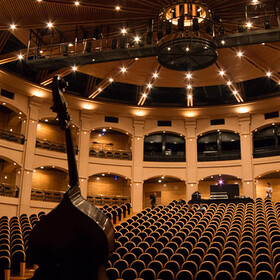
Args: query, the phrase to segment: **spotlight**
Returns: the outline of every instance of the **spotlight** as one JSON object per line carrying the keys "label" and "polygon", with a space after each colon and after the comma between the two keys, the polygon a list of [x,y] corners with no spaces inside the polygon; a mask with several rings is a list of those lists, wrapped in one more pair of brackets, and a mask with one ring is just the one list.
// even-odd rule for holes
{"label": "spotlight", "polygon": [[122,73],[125,73],[126,72],[126,68],[124,67],[122,67],[121,70]]}
{"label": "spotlight", "polygon": [[11,24],[13,25],[10,25],[10,27],[13,31],[16,27],[15,24]]}
{"label": "spotlight", "polygon": [[187,85],[187,89],[191,89],[193,87],[191,85]]}
{"label": "spotlight", "polygon": [[113,82],[113,78],[111,78],[110,77],[109,82]]}
{"label": "spotlight", "polygon": [[143,98],[146,98],[147,96],[146,92],[145,94],[144,92],[142,95]]}
{"label": "spotlight", "polygon": [[219,72],[221,76],[222,76],[226,73],[222,70]]}
{"label": "spotlight", "polygon": [[235,95],[238,94],[238,93],[235,89],[232,93]]}
{"label": "spotlight", "polygon": [[238,57],[242,57],[243,55],[243,54],[240,50],[237,54]]}
{"label": "spotlight", "polygon": [[120,10],[120,6],[118,5],[114,8],[118,11]]}
{"label": "spotlight", "polygon": [[247,22],[246,25],[247,28],[251,28],[252,27],[252,23],[251,22]]}
{"label": "spotlight", "polygon": [[191,79],[192,77],[193,76],[189,73],[186,75],[187,79]]}
{"label": "spotlight", "polygon": [[152,84],[148,84],[147,86],[150,90],[152,88]]}
{"label": "spotlight", "polygon": [[134,40],[137,44],[140,40],[140,37],[138,36],[137,35],[134,39]]}
{"label": "spotlight", "polygon": [[225,43],[224,39],[223,41],[222,39],[221,44],[224,45]]}
{"label": "spotlight", "polygon": [[72,68],[73,71],[76,71],[77,69],[76,65],[75,67],[74,65]]}
{"label": "spotlight", "polygon": [[219,185],[223,185],[224,183],[224,182],[221,178],[218,182]]}
{"label": "spotlight", "polygon": [[23,59],[23,55],[21,54],[19,54],[18,57],[19,60],[22,60]]}
{"label": "spotlight", "polygon": [[74,2],[75,6],[79,6],[80,5],[79,1],[75,1],[75,4]]}
{"label": "spotlight", "polygon": [[266,74],[268,78],[269,77],[273,74],[272,73],[268,71]]}
{"label": "spotlight", "polygon": [[51,22],[47,23],[47,27],[50,28],[54,27],[53,26],[53,24],[54,23]]}
{"label": "spotlight", "polygon": [[124,27],[122,30],[121,28],[121,33],[124,34],[128,33],[127,32],[127,31]]}
{"label": "spotlight", "polygon": [[154,73],[153,76],[155,78],[159,77],[158,76],[158,73]]}

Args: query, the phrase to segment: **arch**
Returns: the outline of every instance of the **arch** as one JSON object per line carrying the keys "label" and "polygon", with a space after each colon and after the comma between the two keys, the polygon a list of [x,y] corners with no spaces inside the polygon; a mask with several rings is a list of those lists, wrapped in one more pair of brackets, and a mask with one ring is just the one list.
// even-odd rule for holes
{"label": "arch", "polygon": [[[52,116],[48,116],[44,115],[45,116],[40,117],[38,121],[41,122],[43,122],[45,119],[55,121],[57,120],[57,124],[59,125],[59,123],[57,117]],[[75,126],[76,128],[77,126],[78,131],[80,130],[79,126],[76,122],[71,119],[71,124]]]}
{"label": "arch", "polygon": [[14,149],[12,153],[10,149],[2,147],[0,147],[0,157],[5,160],[9,162],[15,162],[18,166],[22,167],[22,151],[15,150]]}
{"label": "arch", "polygon": [[144,184],[146,180],[147,182],[148,180],[158,178],[165,177],[177,179],[179,181],[186,182],[186,180],[181,178],[178,176],[166,174],[161,174],[157,175],[154,175],[150,177],[144,179]]}
{"label": "arch", "polygon": [[205,130],[196,134],[197,138],[202,137],[200,136],[204,136],[211,133],[218,132],[227,132],[235,134],[238,134],[239,136],[239,132],[237,131],[236,131],[229,129],[224,128],[220,129],[217,129]]}
{"label": "arch", "polygon": [[0,158],[1,159],[2,159],[14,165],[15,162],[17,164],[14,166],[19,167],[17,166],[21,167],[21,163],[20,165],[18,161],[17,163],[17,161],[6,156],[1,153]]}
{"label": "arch", "polygon": [[43,165],[35,167],[34,166],[33,170],[38,169],[42,168],[40,167],[48,168],[52,168],[57,170],[62,171],[66,173],[68,173],[68,169],[65,168],[65,167],[54,165]]}
{"label": "arch", "polygon": [[130,180],[132,179],[124,175],[119,173],[113,172],[103,171],[105,172],[101,172],[93,173],[87,177],[89,178],[95,176],[99,174],[106,174],[115,175],[128,180]]}
{"label": "arch", "polygon": [[132,133],[127,130],[124,130],[124,129],[113,126],[101,126],[99,127],[100,126],[93,128],[92,127],[91,132],[92,132],[96,130],[100,130],[105,129],[109,131],[111,130],[114,131],[120,132],[124,134],[129,135],[131,137],[133,136]]}
{"label": "arch", "polygon": [[[5,100],[0,95],[0,105],[7,107],[18,115],[21,115],[23,119],[26,118],[27,114],[27,109],[26,109],[22,107],[21,109],[22,104],[16,104],[16,102],[14,101],[6,100],[8,98],[5,98]],[[21,112],[22,114],[19,113]]]}
{"label": "arch", "polygon": [[185,137],[187,136],[183,133],[181,133],[177,131],[165,130],[158,130],[158,128],[154,129],[156,130],[150,130],[152,131],[145,132],[144,137],[156,134],[164,133],[165,134],[171,134],[176,135],[182,137],[186,138]]}

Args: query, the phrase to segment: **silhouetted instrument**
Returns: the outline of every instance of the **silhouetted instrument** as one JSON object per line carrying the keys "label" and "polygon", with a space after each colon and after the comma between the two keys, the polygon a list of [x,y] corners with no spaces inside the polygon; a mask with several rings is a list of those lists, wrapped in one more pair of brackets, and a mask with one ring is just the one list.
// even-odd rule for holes
{"label": "silhouetted instrument", "polygon": [[48,214],[35,226],[30,235],[29,244],[27,251],[27,256],[29,261],[39,266],[32,279],[49,280],[101,280],[108,279],[106,273],[105,268],[109,255],[111,255],[114,249],[114,230],[109,218],[101,211],[82,197],[80,190],[78,174],[71,132],[71,118],[67,110],[67,104],[63,95],[66,84],[59,75],[53,78],[53,100],[54,104],[52,110],[57,113],[61,129],[65,130],[65,134],[67,149],[69,176],[69,183],[70,187],[64,196],[60,204]]}

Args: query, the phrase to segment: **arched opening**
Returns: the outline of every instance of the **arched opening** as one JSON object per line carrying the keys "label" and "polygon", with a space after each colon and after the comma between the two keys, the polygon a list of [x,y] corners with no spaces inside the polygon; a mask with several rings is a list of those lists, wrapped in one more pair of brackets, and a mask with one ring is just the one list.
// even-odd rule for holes
{"label": "arched opening", "polygon": [[106,173],[101,173],[90,176],[88,182],[87,197],[89,201],[95,203],[96,205],[109,204],[121,204],[125,202],[130,202],[131,192],[131,181],[127,177],[123,177],[116,174]]}
{"label": "arched opening", "polygon": [[[66,153],[65,132],[60,128],[58,120],[53,118],[44,118],[39,121],[39,122],[37,126],[37,130],[36,147],[53,151]],[[72,135],[73,141],[75,148],[76,154],[78,151],[78,145],[77,147],[78,141],[78,128],[73,123],[72,126]]]}
{"label": "arched opening", "polygon": [[274,156],[280,155],[280,125],[278,124],[273,124],[271,125],[261,129],[255,129],[255,130],[253,134],[253,157],[256,158]]}
{"label": "arched opening", "polygon": [[256,189],[256,197],[265,198],[266,196],[266,189],[268,185],[267,184],[269,183],[273,190],[272,196],[272,200],[275,201],[280,201],[280,171],[278,170],[276,170],[259,176],[255,179]]}
{"label": "arched opening", "polygon": [[231,187],[237,189],[239,189],[239,196],[243,196],[243,184],[241,179],[237,177],[231,175],[221,174],[215,174],[217,175],[212,175],[204,178],[202,179],[198,182],[198,190],[201,194],[201,198],[205,199],[209,199],[210,198],[211,186],[219,186],[219,184],[222,188],[225,184],[226,187],[228,185],[230,189]]}
{"label": "arched opening", "polygon": [[128,133],[124,133],[110,128],[102,128],[100,129],[95,129],[91,131],[90,140],[90,148],[89,155],[92,157],[110,158],[128,160],[132,160],[131,145],[131,137]]}
{"label": "arched opening", "polygon": [[24,135],[22,133],[22,127],[23,113],[20,111],[17,113],[12,110],[6,106],[4,105],[7,103],[2,103],[2,105],[0,105],[0,138],[9,141],[15,142],[21,144],[23,144],[25,139]]}
{"label": "arched opening", "polygon": [[145,180],[143,186],[143,191],[144,207],[151,207],[150,199],[150,195],[156,193],[156,205],[166,205],[172,201],[173,200],[186,199],[186,186],[185,182],[177,178],[172,177],[158,176],[160,177],[156,177]]}
{"label": "arched opening", "polygon": [[236,160],[241,158],[240,143],[240,137],[237,133],[225,131],[218,131],[213,132],[209,132],[199,136],[197,140],[198,161],[217,161],[232,160]]}
{"label": "arched opening", "polygon": [[31,200],[38,200],[52,202],[60,202],[66,190],[68,189],[69,177],[67,172],[59,169],[54,166],[42,166],[33,170]]}
{"label": "arched opening", "polygon": [[158,132],[146,136],[144,140],[144,161],[157,161],[162,162],[166,161],[173,162],[182,162],[186,161],[185,145],[185,141],[184,136],[171,133]]}
{"label": "arched opening", "polygon": [[0,158],[0,195],[3,196],[14,197],[18,197],[19,193],[19,186],[18,188],[20,177],[20,167],[15,162],[7,161],[6,159]]}

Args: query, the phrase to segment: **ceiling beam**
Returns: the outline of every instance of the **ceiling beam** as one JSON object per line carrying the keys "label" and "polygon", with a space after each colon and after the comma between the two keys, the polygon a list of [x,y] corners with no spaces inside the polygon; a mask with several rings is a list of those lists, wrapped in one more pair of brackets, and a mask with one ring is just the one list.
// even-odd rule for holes
{"label": "ceiling beam", "polygon": [[[269,70],[267,67],[265,62],[260,59],[255,57],[253,58],[252,58],[247,55],[243,53],[241,58],[245,59],[246,61],[256,68],[260,70],[264,73],[265,76],[267,76],[278,84],[280,84],[280,76],[276,70],[269,66]],[[235,48],[230,48],[231,51],[236,54],[238,53],[238,50]],[[271,74],[268,74],[269,73]]]}
{"label": "ceiling beam", "polygon": [[106,77],[97,85],[95,87],[93,91],[91,92],[90,93],[88,98],[94,99],[97,96],[113,82],[115,78],[116,78],[122,74],[124,74],[126,73],[121,70],[124,69],[125,69],[126,72],[129,68],[131,66],[136,62],[135,58],[134,60],[131,60],[124,65],[123,66],[122,68],[116,68]]}
{"label": "ceiling beam", "polygon": [[[52,83],[53,77],[56,75],[61,75],[59,76],[64,77],[73,72],[73,68],[71,67],[64,67],[66,68],[62,68],[50,74],[46,77],[40,82],[40,85],[44,86],[48,86],[47,85]],[[78,70],[78,67],[77,68]]]}
{"label": "ceiling beam", "polygon": [[[150,79],[143,94],[141,96],[139,100],[137,105],[143,106],[150,92],[154,81],[157,77],[159,74],[159,73],[161,66],[160,64],[157,64],[156,70],[153,72],[153,76]],[[156,77],[155,75],[156,73]]]}
{"label": "ceiling beam", "polygon": [[242,97],[238,91],[238,87],[233,78],[230,74],[229,71],[226,71],[225,68],[220,61],[216,61],[215,64],[219,72],[219,74],[224,80],[231,91],[233,95],[238,102],[243,102],[243,98]]}

